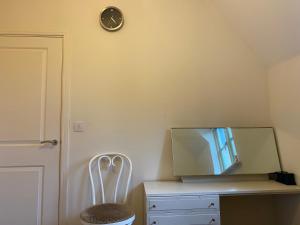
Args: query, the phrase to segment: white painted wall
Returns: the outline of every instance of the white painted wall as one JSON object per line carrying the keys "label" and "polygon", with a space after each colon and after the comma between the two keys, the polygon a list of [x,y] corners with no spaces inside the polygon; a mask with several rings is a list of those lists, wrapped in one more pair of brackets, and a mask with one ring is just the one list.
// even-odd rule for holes
{"label": "white painted wall", "polygon": [[[89,204],[89,195],[86,165],[90,157],[99,152],[120,151],[131,156],[134,166],[132,203],[137,214],[137,224],[142,225],[143,195],[141,182],[145,180],[174,179],[172,173],[170,127],[191,126],[270,126],[266,73],[253,53],[226,24],[211,0],[163,0],[130,0],[126,1],[114,0],[107,2],[92,0],[88,1],[74,0],[31,0],[23,1],[1,1],[0,14],[0,32],[62,32],[66,33],[65,46],[64,75],[71,77],[71,121],[81,120],[87,122],[86,133],[70,133],[70,149],[68,155],[70,169],[67,175],[69,186],[67,199],[68,207],[67,224],[77,225],[80,211]],[[105,5],[116,5],[123,10],[125,17],[125,26],[118,33],[108,33],[100,28],[97,20],[99,12]]]}
{"label": "white painted wall", "polygon": [[[274,126],[275,126],[279,144],[280,152],[284,170],[295,173],[298,183],[300,182],[300,165],[299,161],[300,157],[300,107],[299,99],[300,95],[300,55],[298,56],[273,66],[269,71],[269,85],[270,95],[271,115]],[[290,225],[298,225],[300,222],[300,197],[290,196],[285,196],[280,199],[281,200],[278,210],[283,216],[281,219],[281,224]]]}
{"label": "white painted wall", "polygon": [[[97,152],[106,151],[122,151],[132,158],[134,166],[133,187],[135,191],[132,199],[137,213],[137,224],[141,224],[143,207],[141,182],[145,180],[172,179],[172,167],[169,128],[182,126],[237,125],[249,125],[268,124],[269,120],[266,86],[266,79],[263,68],[260,67],[252,53],[227,27],[222,18],[209,1],[146,1],[148,2],[120,3],[120,7],[125,11],[126,24],[123,30],[116,34],[107,33],[98,28],[95,19],[100,8],[73,4],[74,15],[85,14],[79,21],[74,17],[76,22],[72,23],[74,32],[72,50],[72,120],[85,120],[88,124],[87,132],[83,134],[72,134],[70,159],[71,163],[69,208],[70,224],[78,224],[78,214],[87,204],[88,195],[85,165],[88,158]],[[78,24],[83,24],[80,30]]]}
{"label": "white painted wall", "polygon": [[246,43],[257,52],[261,59],[267,65],[273,65],[296,55],[300,53],[300,28],[300,1],[296,0],[250,0],[246,1],[236,0],[213,0],[231,25]]}
{"label": "white painted wall", "polygon": [[284,169],[288,171],[295,172],[299,181],[300,181],[300,164],[299,162],[300,152],[297,147],[300,146],[300,106],[299,102],[300,92],[300,54],[299,56],[276,65],[271,68],[269,72],[270,103],[271,107],[271,115],[273,123],[276,128],[282,161]]}

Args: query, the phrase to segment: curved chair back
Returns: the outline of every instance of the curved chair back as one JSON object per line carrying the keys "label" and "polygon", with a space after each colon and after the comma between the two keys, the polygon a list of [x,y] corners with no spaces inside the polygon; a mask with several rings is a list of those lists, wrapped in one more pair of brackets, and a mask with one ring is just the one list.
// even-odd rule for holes
{"label": "curved chair back", "polygon": [[[91,158],[89,162],[89,174],[91,186],[92,194],[92,201],[93,205],[96,205],[96,187],[98,182],[98,188],[97,188],[100,192],[102,203],[107,203],[106,195],[107,191],[105,188],[103,173],[103,170],[107,170],[107,175],[112,174],[110,173],[115,173],[115,177],[116,177],[113,189],[109,191],[113,191],[112,202],[116,203],[118,199],[118,195],[120,192],[120,186],[123,186],[120,181],[122,176],[123,185],[125,185],[125,189],[123,192],[123,197],[121,201],[123,203],[125,203],[127,199],[128,191],[130,183],[132,171],[132,163],[130,159],[125,155],[121,153],[106,153],[104,154],[98,154]],[[128,169],[127,173],[124,171],[126,164]],[[106,166],[103,165],[106,160]],[[98,181],[97,184],[96,181],[96,176]],[[116,162],[119,161],[119,163]]]}

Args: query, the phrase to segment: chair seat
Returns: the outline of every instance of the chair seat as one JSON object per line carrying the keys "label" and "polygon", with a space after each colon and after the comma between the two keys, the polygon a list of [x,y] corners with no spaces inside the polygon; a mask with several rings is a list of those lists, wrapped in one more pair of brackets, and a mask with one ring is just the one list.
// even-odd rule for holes
{"label": "chair seat", "polygon": [[102,204],[93,206],[83,211],[80,215],[81,220],[82,220],[87,223],[96,224],[109,224],[121,222],[129,219],[134,216],[134,214],[132,210],[125,205],[123,204],[116,204],[109,203],[105,204]]}

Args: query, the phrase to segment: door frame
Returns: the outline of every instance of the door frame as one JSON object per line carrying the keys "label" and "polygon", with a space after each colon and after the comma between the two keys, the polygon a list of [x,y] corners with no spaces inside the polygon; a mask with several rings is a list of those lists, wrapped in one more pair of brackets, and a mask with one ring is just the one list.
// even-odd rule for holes
{"label": "door frame", "polygon": [[62,225],[66,223],[66,221],[68,214],[68,198],[69,186],[68,177],[69,163],[70,141],[70,111],[70,85],[71,81],[70,70],[70,64],[66,65],[66,61],[69,61],[70,56],[68,51],[66,49],[66,38],[71,37],[66,33],[36,33],[4,32],[0,32],[0,37],[25,37],[48,38],[58,38],[62,40],[62,57],[61,80],[61,125],[60,123],[61,131],[61,141],[59,169],[59,193],[58,200],[59,198],[58,213],[58,225]]}

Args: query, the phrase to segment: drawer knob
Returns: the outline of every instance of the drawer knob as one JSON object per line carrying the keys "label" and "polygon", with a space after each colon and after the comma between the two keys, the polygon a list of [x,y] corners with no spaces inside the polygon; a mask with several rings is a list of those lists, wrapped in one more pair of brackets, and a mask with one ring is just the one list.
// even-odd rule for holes
{"label": "drawer knob", "polygon": [[156,208],[156,205],[152,205],[152,208]]}
{"label": "drawer knob", "polygon": [[210,222],[209,223],[209,224],[213,224],[215,221],[215,219],[213,217]]}
{"label": "drawer knob", "polygon": [[155,221],[153,221],[152,224],[153,225],[157,224],[157,222]]}

